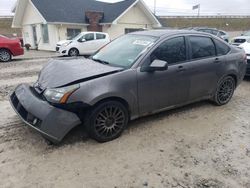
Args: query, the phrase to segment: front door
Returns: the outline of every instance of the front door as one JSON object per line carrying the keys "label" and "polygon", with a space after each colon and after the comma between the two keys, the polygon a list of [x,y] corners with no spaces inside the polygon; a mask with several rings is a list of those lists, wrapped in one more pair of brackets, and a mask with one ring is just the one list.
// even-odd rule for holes
{"label": "front door", "polygon": [[34,24],[32,27],[33,39],[34,43],[34,47],[37,47],[38,43],[37,45],[37,38],[36,27]]}
{"label": "front door", "polygon": [[144,115],[150,113],[170,107],[183,103],[188,99],[188,95],[190,82],[188,71],[186,68],[187,50],[184,37],[174,37],[176,38],[169,39],[160,44],[146,59],[142,66],[149,64],[156,59],[162,60],[168,62],[168,70],[155,72],[142,72],[139,67],[137,71],[138,77],[138,95],[140,115]]}
{"label": "front door", "polygon": [[79,46],[78,47],[80,54],[92,54],[96,47],[95,44],[95,34],[93,33],[89,33],[85,34],[83,37],[82,35],[82,39],[86,39],[85,40],[84,42],[79,42]]}

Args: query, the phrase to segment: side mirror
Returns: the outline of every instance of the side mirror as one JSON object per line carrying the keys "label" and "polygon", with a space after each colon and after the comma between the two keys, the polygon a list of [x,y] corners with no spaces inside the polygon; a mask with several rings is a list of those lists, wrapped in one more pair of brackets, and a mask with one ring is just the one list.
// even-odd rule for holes
{"label": "side mirror", "polygon": [[164,71],[168,69],[168,63],[165,61],[160,60],[156,59],[148,66],[142,67],[141,70],[143,72],[151,72],[160,71]]}
{"label": "side mirror", "polygon": [[78,39],[78,42],[86,42],[86,39],[82,38],[83,39]]}

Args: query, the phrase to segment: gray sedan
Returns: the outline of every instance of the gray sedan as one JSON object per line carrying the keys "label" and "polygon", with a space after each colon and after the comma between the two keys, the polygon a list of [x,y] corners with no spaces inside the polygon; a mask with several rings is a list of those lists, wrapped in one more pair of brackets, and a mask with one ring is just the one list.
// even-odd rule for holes
{"label": "gray sedan", "polygon": [[10,96],[10,102],[15,111],[26,124],[38,131],[46,138],[55,143],[60,142],[69,131],[76,126],[83,124],[91,138],[101,142],[110,141],[120,136],[129,121],[147,115],[156,113],[198,101],[208,99],[219,105],[226,105],[232,97],[235,89],[241,82],[244,77],[246,69],[246,54],[241,50],[229,45],[222,40],[212,35],[194,31],[177,31],[156,30],[152,31],[144,31],[125,35],[108,44],[93,56],[88,59],[52,60],[42,70],[36,83],[32,86],[25,84],[20,84]]}

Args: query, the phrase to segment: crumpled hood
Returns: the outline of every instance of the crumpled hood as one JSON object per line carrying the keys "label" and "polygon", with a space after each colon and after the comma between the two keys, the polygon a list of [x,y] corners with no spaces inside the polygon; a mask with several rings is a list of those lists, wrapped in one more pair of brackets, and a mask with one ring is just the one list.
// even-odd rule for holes
{"label": "crumpled hood", "polygon": [[63,87],[61,86],[69,85],[74,83],[78,83],[97,78],[101,77],[118,72],[123,70],[123,68],[110,66],[108,65],[102,64],[89,59],[69,59],[67,60],[52,60],[44,67],[40,73],[37,84],[38,84],[41,89]]}

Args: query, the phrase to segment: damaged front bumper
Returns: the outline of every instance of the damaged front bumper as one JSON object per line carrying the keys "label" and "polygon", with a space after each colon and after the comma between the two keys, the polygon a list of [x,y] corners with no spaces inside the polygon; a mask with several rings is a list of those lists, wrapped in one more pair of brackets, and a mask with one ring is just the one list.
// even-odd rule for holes
{"label": "damaged front bumper", "polygon": [[51,105],[45,100],[38,95],[28,84],[23,84],[18,86],[12,94],[11,94],[9,99],[12,106],[15,111],[20,117],[24,122],[32,128],[39,132],[47,139],[55,143],[59,143],[70,130],[81,123],[81,121],[78,116],[74,113],[55,107]]}

